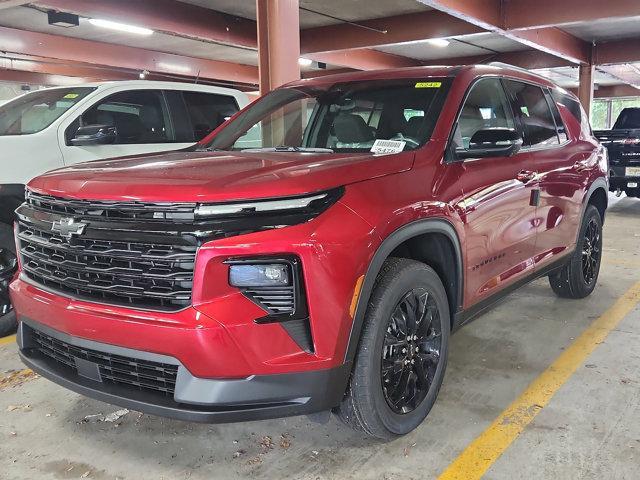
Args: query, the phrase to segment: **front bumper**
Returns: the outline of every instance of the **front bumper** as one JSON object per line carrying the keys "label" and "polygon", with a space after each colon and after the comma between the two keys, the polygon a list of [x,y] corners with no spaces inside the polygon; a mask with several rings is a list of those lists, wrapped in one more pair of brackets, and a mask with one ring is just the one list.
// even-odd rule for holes
{"label": "front bumper", "polygon": [[[102,303],[55,290],[55,286],[39,284],[23,270],[10,286],[11,300],[19,318],[24,317],[71,336],[146,352],[161,354],[177,359],[196,377],[234,379],[257,375],[275,375],[338,368],[343,362],[353,320],[349,308],[355,294],[358,277],[365,272],[378,239],[369,225],[338,201],[331,209],[312,221],[289,227],[217,239],[202,245],[198,250],[195,263],[191,305],[177,311],[163,311],[131,306]],[[255,322],[269,312],[230,285],[228,259],[265,257],[276,255],[296,256],[302,264],[308,320],[297,331],[295,319],[272,323]],[[305,349],[298,340],[302,335],[314,347]]]}
{"label": "front bumper", "polygon": [[[40,375],[73,391],[106,402],[150,414],[195,422],[218,423],[255,420],[313,413],[330,409],[339,403],[345,390],[350,370],[348,363],[333,369],[274,375],[254,375],[239,379],[208,379],[195,377],[177,359],[167,356],[86,340],[57,331],[21,316],[18,333],[18,344],[23,362]],[[130,364],[145,363],[176,367],[175,387],[165,392],[152,388],[144,388],[145,382],[130,380],[142,377],[137,365],[134,374],[120,375],[121,381],[113,381],[113,376],[108,379],[100,365],[112,365],[128,360]],[[43,349],[36,339],[44,336],[50,339],[51,348]],[[107,371],[112,372],[116,369],[107,366]],[[95,363],[86,359],[98,359]]]}

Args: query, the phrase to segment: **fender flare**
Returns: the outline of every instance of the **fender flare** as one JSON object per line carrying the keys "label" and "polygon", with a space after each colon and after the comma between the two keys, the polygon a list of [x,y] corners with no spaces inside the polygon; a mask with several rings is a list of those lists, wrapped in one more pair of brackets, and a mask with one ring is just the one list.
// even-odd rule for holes
{"label": "fender flare", "polygon": [[[463,260],[461,244],[456,230],[450,221],[439,218],[431,218],[412,222],[401,227],[389,235],[381,244],[376,251],[367,269],[357,302],[345,355],[344,362],[352,362],[355,357],[364,322],[366,310],[377,277],[385,261],[397,246],[414,237],[428,233],[437,233],[445,235],[452,243],[456,259],[456,276],[458,280],[455,304],[458,310],[461,308],[463,299]],[[451,314],[453,319],[456,312],[452,310]]]}
{"label": "fender flare", "polygon": [[[587,190],[584,199],[581,210],[580,223],[584,217],[585,212],[591,198],[595,192],[597,190],[601,188],[604,192],[606,197],[608,197],[609,186],[608,179],[605,179],[605,177],[597,177],[592,183]],[[576,236],[576,245],[579,240],[580,232],[581,228],[579,226]],[[601,222],[604,224],[604,217]]]}

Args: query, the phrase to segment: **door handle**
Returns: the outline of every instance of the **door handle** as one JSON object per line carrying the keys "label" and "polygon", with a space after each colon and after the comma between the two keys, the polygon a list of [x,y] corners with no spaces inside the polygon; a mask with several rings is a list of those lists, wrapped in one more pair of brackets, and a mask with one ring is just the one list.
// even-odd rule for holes
{"label": "door handle", "polygon": [[517,174],[516,179],[524,183],[528,183],[529,182],[535,178],[537,174],[537,172],[530,171],[526,170],[522,170]]}

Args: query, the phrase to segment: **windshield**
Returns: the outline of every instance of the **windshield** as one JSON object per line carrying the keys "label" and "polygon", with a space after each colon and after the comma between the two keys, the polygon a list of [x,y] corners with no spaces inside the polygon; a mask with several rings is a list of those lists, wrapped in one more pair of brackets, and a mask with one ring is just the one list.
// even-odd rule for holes
{"label": "windshield", "polygon": [[276,89],[242,112],[216,135],[207,148],[218,150],[260,150],[283,151],[343,152],[361,152],[376,151],[373,146],[390,148],[389,153],[414,149],[425,143],[430,137],[443,104],[449,84],[449,79],[405,79],[340,83],[322,88],[312,87]]}
{"label": "windshield", "polygon": [[88,87],[64,88],[48,89],[29,93],[0,106],[0,136],[15,135],[24,135],[39,132],[50,125],[70,108],[95,89]]}

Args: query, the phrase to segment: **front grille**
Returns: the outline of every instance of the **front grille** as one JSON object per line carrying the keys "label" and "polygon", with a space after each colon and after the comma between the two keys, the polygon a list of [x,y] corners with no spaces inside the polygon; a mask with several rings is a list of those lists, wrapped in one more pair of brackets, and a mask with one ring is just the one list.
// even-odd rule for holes
{"label": "front grille", "polygon": [[[310,204],[307,208],[288,211],[228,213],[210,216],[196,214],[198,203],[148,203],[136,201],[107,201],[60,198],[27,190],[27,201],[17,209],[19,254],[24,278],[39,286],[73,298],[148,310],[176,311],[191,305],[196,250],[205,242],[215,239],[274,229],[310,221],[336,202],[344,192],[343,187],[325,192],[323,200]],[[283,288],[282,291],[255,291],[250,294],[272,314],[291,314],[297,310],[299,292]]]}
{"label": "front grille", "polygon": [[[79,299],[138,308],[174,311],[190,305],[196,252],[201,240],[197,236],[198,225],[189,220],[134,220],[135,212],[143,208],[143,204],[137,204],[129,211],[121,205],[112,211],[108,208],[92,210],[99,202],[84,202],[29,194],[29,201],[18,209],[18,239],[23,274],[38,285]],[[56,222],[70,218],[86,224],[86,228],[79,234],[67,237],[55,229]],[[115,220],[109,215],[129,215],[129,219]],[[92,205],[80,212],[78,204]]]}
{"label": "front grille", "polygon": [[294,286],[290,287],[274,287],[252,288],[246,288],[242,290],[245,295],[267,310],[271,314],[293,314],[295,310],[295,297]]}
{"label": "front grille", "polygon": [[96,364],[103,382],[154,393],[159,393],[173,398],[177,374],[178,366],[117,355],[79,347],[64,342],[35,329],[30,329],[30,336],[35,348],[38,352],[63,368],[71,369],[77,375],[76,358],[88,361]]}
{"label": "front grille", "polygon": [[148,203],[132,201],[95,201],[71,199],[65,199],[36,193],[27,190],[26,203],[38,209],[67,216],[100,218],[116,220],[154,220],[158,221],[167,220],[191,220],[195,218],[194,212],[197,205],[193,203]]}

